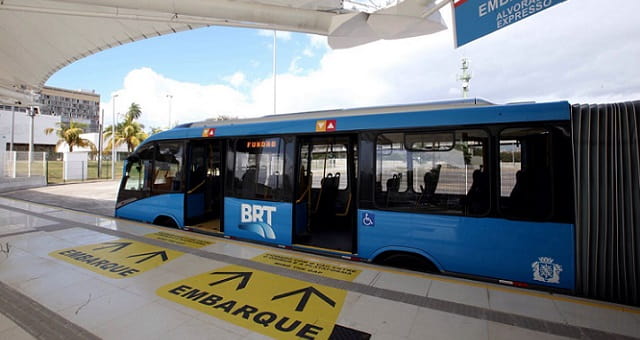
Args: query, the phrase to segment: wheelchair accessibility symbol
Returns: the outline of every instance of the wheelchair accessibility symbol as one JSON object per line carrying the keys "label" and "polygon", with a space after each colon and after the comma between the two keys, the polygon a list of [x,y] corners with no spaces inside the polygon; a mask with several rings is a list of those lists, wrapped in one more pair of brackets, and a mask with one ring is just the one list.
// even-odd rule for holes
{"label": "wheelchair accessibility symbol", "polygon": [[375,224],[375,216],[373,213],[365,212],[362,215],[362,224],[365,226],[374,226]]}

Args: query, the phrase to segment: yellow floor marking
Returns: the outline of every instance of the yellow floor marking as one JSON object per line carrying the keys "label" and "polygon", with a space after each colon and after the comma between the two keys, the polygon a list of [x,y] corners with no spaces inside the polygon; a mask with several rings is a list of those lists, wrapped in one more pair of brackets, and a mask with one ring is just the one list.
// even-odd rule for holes
{"label": "yellow floor marking", "polygon": [[252,259],[254,261],[289,269],[321,276],[352,282],[362,271],[346,265],[340,265],[294,257],[275,253],[264,253]]}
{"label": "yellow floor marking", "polygon": [[118,240],[57,250],[49,254],[50,256],[70,263],[100,274],[110,278],[119,279],[127,277],[132,277],[170,261],[182,255],[182,252],[167,249],[141,242],[125,239],[118,239]]}
{"label": "yellow floor marking", "polygon": [[351,256],[353,253],[347,251],[343,251],[329,248],[326,248],[308,245],[298,244],[293,244],[293,247],[303,249],[307,249],[325,252],[335,253],[347,255]]}
{"label": "yellow floor marking", "polygon": [[215,243],[214,242],[202,239],[189,236],[180,235],[168,232],[160,231],[161,232],[152,233],[144,235],[146,237],[157,240],[163,241],[169,243],[188,247],[198,249]]}
{"label": "yellow floor marking", "polygon": [[[389,267],[385,267],[377,265],[374,267],[357,264],[351,261],[344,261],[354,263],[352,267],[362,270],[371,270],[406,276],[411,276],[425,279],[430,279],[448,283],[463,285],[482,288],[489,290],[508,292],[514,294],[527,295],[547,299],[562,301],[605,309],[621,311],[640,315],[640,309],[620,305],[610,304],[593,300],[587,300],[577,297],[553,295],[549,293],[539,292],[529,290],[515,287],[502,286],[495,284],[489,284],[481,282],[472,282],[467,280],[454,278],[448,278],[435,274],[431,274],[401,270],[397,270]],[[238,244],[256,249],[267,250],[272,250],[273,247],[255,244],[245,241],[224,239],[220,239],[220,243]],[[309,256],[316,257],[320,263],[333,263],[336,265],[343,265],[335,259],[310,254]]]}
{"label": "yellow floor marking", "polygon": [[[365,270],[374,270],[402,275],[406,275],[437,280],[443,282],[484,288],[490,290],[503,291],[515,294],[527,295],[547,299],[562,301],[599,308],[620,311],[640,315],[640,309],[632,307],[620,305],[610,304],[593,300],[586,300],[578,297],[562,296],[552,295],[548,293],[539,293],[513,287],[503,287],[496,285],[485,284],[479,282],[477,283],[452,279],[427,274],[417,273],[411,273],[404,271],[400,271],[389,268],[376,267],[375,269],[360,265],[353,266]],[[104,219],[118,220],[132,224],[146,227],[158,230],[164,230],[167,228],[131,220],[121,219],[116,217],[98,216]],[[44,207],[50,207],[89,216],[96,217],[96,214],[88,213],[76,210],[34,202],[29,202],[29,204]],[[249,243],[245,241],[228,240],[224,239],[223,243],[239,243],[257,249],[268,250],[273,248]],[[25,201],[4,197],[4,199],[24,203]],[[184,233],[188,233],[188,231],[180,231]],[[20,208],[27,210],[29,208]]]}
{"label": "yellow floor marking", "polygon": [[232,265],[213,270],[160,287],[155,293],[166,299],[273,338],[280,339],[328,339],[343,305],[347,292],[343,290],[293,279],[241,266]]}

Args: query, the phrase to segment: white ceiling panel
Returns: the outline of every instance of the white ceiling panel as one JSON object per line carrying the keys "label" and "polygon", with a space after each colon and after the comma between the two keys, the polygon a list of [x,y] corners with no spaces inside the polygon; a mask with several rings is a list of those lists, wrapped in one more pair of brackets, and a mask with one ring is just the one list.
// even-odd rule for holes
{"label": "white ceiling panel", "polygon": [[[367,13],[345,8],[343,0],[322,0],[318,1],[302,0],[145,0],[1,0],[0,5],[0,102],[13,103],[30,98],[39,91],[50,76],[63,67],[79,59],[112,47],[151,37],[213,25],[247,27],[312,33],[329,36],[329,44],[337,48],[348,47],[381,39],[394,39],[432,33],[446,28],[438,12],[424,20],[419,12],[433,6],[433,0],[416,0],[396,1],[394,6]],[[409,14],[403,8],[412,8]]]}

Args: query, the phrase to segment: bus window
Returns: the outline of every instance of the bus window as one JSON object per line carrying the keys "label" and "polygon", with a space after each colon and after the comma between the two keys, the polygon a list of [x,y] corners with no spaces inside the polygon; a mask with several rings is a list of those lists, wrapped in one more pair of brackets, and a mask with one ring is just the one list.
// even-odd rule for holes
{"label": "bus window", "polygon": [[182,177],[181,173],[183,153],[183,143],[179,142],[160,142],[158,145],[158,152],[157,152],[154,166],[152,194],[159,194],[171,192],[180,192],[182,189]]}
{"label": "bus window", "polygon": [[326,178],[331,178],[338,183],[338,190],[344,190],[348,187],[347,152],[347,144],[342,144],[348,142],[347,140],[341,141],[332,140],[327,144],[314,144],[312,150],[312,158],[310,167],[312,176],[312,189],[320,189],[322,185],[322,180]]}
{"label": "bus window", "polygon": [[266,139],[238,139],[235,145],[234,185],[233,196],[250,199],[273,200],[284,200],[289,194],[285,189],[286,180],[284,170],[284,158],[285,152],[284,141],[279,138],[270,138]]}
{"label": "bus window", "polygon": [[500,135],[500,209],[503,215],[513,218],[535,220],[546,220],[551,216],[553,199],[552,194],[552,182],[550,162],[552,153],[551,144],[551,134],[546,128],[526,128],[511,128],[503,130]]}
{"label": "bus window", "polygon": [[152,145],[137,152],[134,156],[129,158],[127,165],[125,176],[124,190],[131,191],[144,191],[150,189],[150,175],[152,167],[152,160],[153,162],[155,148]]}
{"label": "bus window", "polygon": [[486,150],[488,139],[487,133],[481,130],[458,130],[449,132],[399,133],[382,134],[377,138],[376,179],[376,203],[379,207],[405,211],[410,210],[474,216],[481,216],[489,213],[490,203],[490,187],[486,164]]}
{"label": "bus window", "polygon": [[376,148],[377,152],[376,162],[377,166],[376,179],[376,200],[380,206],[384,207],[397,206],[402,205],[400,193],[406,192],[408,188],[407,184],[409,164],[407,157],[407,152],[404,148],[404,134],[400,133],[394,133],[392,134],[385,134],[378,136]]}

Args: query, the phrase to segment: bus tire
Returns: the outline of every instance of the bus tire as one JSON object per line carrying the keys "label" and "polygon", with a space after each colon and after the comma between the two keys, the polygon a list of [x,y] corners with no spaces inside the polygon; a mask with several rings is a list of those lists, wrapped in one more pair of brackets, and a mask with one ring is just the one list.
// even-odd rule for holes
{"label": "bus tire", "polygon": [[381,254],[374,260],[374,262],[382,265],[405,269],[416,271],[433,273],[438,272],[437,267],[429,260],[423,256],[415,253],[396,251],[394,251]]}
{"label": "bus tire", "polygon": [[154,220],[153,224],[170,228],[176,228],[177,230],[178,226],[177,224],[171,217],[165,216],[159,216]]}

